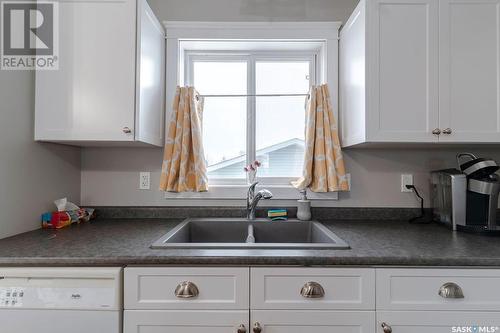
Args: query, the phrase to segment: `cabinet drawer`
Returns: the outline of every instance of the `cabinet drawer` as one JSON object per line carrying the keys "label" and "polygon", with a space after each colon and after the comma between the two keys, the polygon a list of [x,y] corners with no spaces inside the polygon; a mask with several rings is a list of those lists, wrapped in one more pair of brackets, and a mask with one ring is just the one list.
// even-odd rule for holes
{"label": "cabinet drawer", "polygon": [[261,328],[263,333],[301,333],[305,332],[310,333],[375,333],[375,311],[322,311],[300,310],[252,310],[250,315],[252,329],[257,323]]}
{"label": "cabinet drawer", "polygon": [[[249,309],[249,268],[222,267],[218,268],[166,267],[147,268],[139,267],[125,268],[124,297],[125,309],[174,309],[178,310],[187,309]],[[195,286],[198,292],[197,296],[189,298],[176,297],[176,288],[185,281],[189,282]]]}
{"label": "cabinet drawer", "polygon": [[[484,269],[376,269],[377,293],[377,309],[397,310],[500,310],[500,270]],[[440,295],[439,290],[445,284],[449,285],[448,290],[456,289],[455,285],[459,286],[463,293],[464,298],[447,298]]]}
{"label": "cabinet drawer", "polygon": [[440,311],[377,311],[377,326],[376,333],[385,333],[383,327],[386,327],[385,331],[395,333],[416,333],[420,332],[433,333],[495,333],[500,332],[498,328],[500,325],[500,312],[494,312]]}
{"label": "cabinet drawer", "polygon": [[[252,309],[362,309],[375,309],[375,269],[314,268],[251,268],[251,301]],[[309,282],[314,282],[321,285],[325,296],[317,298],[309,298],[302,296],[301,289]]]}
{"label": "cabinet drawer", "polygon": [[248,333],[248,318],[249,320],[248,310],[233,311],[229,310],[222,311],[206,310],[180,311],[170,310],[126,310],[124,313],[124,320],[123,333],[159,333],[172,332],[195,333],[237,333],[239,326],[243,324]]}

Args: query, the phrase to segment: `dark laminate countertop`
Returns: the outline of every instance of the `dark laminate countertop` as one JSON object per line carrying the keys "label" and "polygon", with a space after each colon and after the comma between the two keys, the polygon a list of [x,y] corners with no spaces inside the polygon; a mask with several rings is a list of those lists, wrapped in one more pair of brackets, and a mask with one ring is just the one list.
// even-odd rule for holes
{"label": "dark laminate countertop", "polygon": [[500,237],[491,237],[460,233],[454,233],[440,225],[411,225],[407,222],[389,221],[322,221],[339,236],[350,244],[351,250],[179,250],[149,249],[150,244],[168,231],[180,221],[179,219],[104,219],[55,231],[51,230],[37,230],[0,240],[0,265],[5,266],[19,265],[26,266],[59,266],[152,265],[156,264],[187,265],[205,264],[210,265],[378,265],[481,266],[500,266]]}

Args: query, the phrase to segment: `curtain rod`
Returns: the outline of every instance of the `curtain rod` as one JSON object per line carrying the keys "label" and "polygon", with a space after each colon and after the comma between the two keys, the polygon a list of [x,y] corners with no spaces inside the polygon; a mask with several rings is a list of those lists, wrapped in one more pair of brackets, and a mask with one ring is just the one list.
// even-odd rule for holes
{"label": "curtain rod", "polygon": [[227,95],[223,94],[205,95],[199,95],[197,96],[204,97],[284,97],[291,96],[289,97],[296,96],[309,96],[309,94],[305,93],[307,94],[241,94]]}

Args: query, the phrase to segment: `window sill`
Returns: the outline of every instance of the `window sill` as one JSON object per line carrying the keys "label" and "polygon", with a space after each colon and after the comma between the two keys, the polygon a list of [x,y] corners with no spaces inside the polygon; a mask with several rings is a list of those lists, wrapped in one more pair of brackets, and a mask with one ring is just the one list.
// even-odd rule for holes
{"label": "window sill", "polygon": [[[219,200],[241,200],[246,198],[248,189],[248,185],[225,185],[209,185],[209,192],[183,192],[181,193],[165,192],[165,199],[172,200],[180,199],[184,200],[188,199]],[[258,185],[257,190],[264,188],[269,189],[273,194],[273,200],[296,200],[300,198],[299,191],[290,185],[267,185]],[[308,198],[311,200],[338,200],[338,192],[320,193],[316,193],[308,191]]]}

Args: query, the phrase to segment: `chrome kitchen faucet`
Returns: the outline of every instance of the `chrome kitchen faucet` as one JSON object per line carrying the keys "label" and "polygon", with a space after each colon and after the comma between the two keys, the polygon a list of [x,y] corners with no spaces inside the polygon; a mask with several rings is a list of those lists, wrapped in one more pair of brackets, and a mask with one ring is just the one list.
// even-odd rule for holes
{"label": "chrome kitchen faucet", "polygon": [[250,220],[255,220],[255,210],[257,206],[259,201],[262,199],[271,199],[273,195],[272,194],[269,190],[265,189],[260,190],[256,195],[255,192],[255,188],[258,183],[259,182],[253,182],[255,183],[251,184],[248,190],[247,195],[247,219]]}

